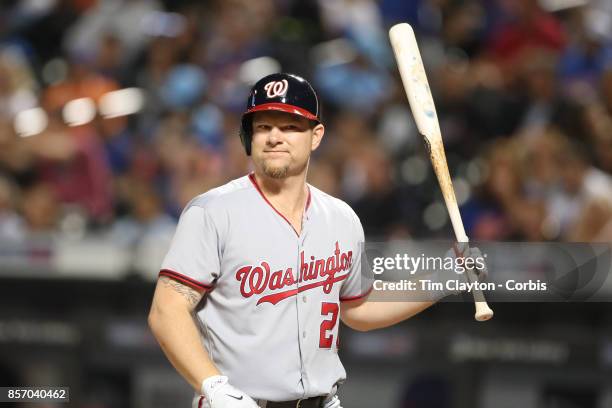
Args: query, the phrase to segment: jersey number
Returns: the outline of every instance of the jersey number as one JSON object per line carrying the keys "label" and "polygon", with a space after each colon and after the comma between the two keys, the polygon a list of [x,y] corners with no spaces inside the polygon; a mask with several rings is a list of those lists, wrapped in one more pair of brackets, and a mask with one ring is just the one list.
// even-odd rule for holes
{"label": "jersey number", "polygon": [[333,341],[333,334],[327,334],[328,330],[332,332],[336,325],[338,318],[339,307],[337,303],[329,303],[323,302],[321,309],[321,316],[327,316],[331,314],[331,316],[329,319],[323,320],[320,326],[320,335],[319,344],[320,348],[331,348]]}

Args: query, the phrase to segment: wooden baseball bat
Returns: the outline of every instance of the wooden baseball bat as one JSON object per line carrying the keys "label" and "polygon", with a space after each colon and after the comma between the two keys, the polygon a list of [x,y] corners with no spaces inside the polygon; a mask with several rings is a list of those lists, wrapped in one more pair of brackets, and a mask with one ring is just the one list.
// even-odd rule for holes
{"label": "wooden baseball bat", "polygon": [[[409,24],[402,23],[393,26],[389,32],[389,36],[401,77],[417,127],[425,140],[433,167],[438,180],[458,243],[468,243],[468,238],[465,232],[455,195],[445,155],[438,118],[419,50],[413,30]],[[488,305],[482,291],[474,289],[473,294],[476,308],[475,317],[477,321],[487,321],[493,316],[493,312]],[[468,282],[475,282],[477,278],[472,270],[466,271]]]}

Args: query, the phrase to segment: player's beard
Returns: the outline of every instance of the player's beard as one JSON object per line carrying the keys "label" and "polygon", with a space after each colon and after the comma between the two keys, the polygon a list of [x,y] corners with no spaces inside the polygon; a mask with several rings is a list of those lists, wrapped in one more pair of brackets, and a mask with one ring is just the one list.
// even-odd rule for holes
{"label": "player's beard", "polygon": [[287,177],[289,170],[289,165],[281,166],[269,166],[264,160],[263,167],[263,171],[268,177],[276,179],[283,179]]}
{"label": "player's beard", "polygon": [[276,179],[284,179],[288,177],[298,175],[307,170],[308,166],[308,160],[303,163],[298,163],[293,160],[289,163],[281,165],[272,165],[268,160],[263,160],[262,165],[262,169],[265,175],[271,178]]}

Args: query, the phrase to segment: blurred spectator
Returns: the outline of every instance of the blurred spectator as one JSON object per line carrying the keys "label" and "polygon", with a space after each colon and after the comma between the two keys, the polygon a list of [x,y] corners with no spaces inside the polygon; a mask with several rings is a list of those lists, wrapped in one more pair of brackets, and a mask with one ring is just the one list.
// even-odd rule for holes
{"label": "blurred spectator", "polygon": [[161,177],[163,182],[168,205],[177,212],[194,196],[212,187],[225,178],[224,171],[224,158],[221,151],[206,145],[200,145],[198,139],[194,134],[187,113],[177,112],[168,116],[160,123],[155,136],[155,149],[162,171]]}
{"label": "blurred spectator", "polygon": [[97,129],[104,145],[104,149],[106,154],[106,160],[113,174],[116,176],[123,174],[127,171],[131,163],[134,149],[134,144],[136,143],[135,136],[129,128],[128,118],[124,116],[119,117],[105,118],[97,120]]}
{"label": "blurred spectator", "polygon": [[132,267],[147,276],[155,277],[157,266],[162,260],[162,255],[168,248],[175,231],[176,225],[174,218],[167,214],[164,210],[160,194],[148,183],[136,180],[128,180],[126,192],[126,214],[116,219],[105,238],[131,250],[134,255],[132,259]]}
{"label": "blurred spectator", "polygon": [[4,39],[22,48],[33,62],[45,62],[61,54],[61,44],[66,31],[76,20],[83,9],[78,7],[77,1],[19,1],[12,1],[13,6],[4,16],[8,17],[2,28],[6,28]]}
{"label": "blurred spectator", "polygon": [[359,184],[345,187],[362,191],[360,195],[352,199],[350,203],[352,207],[360,216],[364,229],[372,239],[385,239],[391,237],[399,238],[406,236],[408,232],[403,222],[401,209],[402,201],[399,197],[398,187],[392,181],[391,175],[392,169],[392,163],[379,145],[370,141],[364,141],[358,148],[357,154],[351,157],[345,170],[351,173],[354,182]]}
{"label": "blurred spectator", "polygon": [[569,25],[571,29],[571,35],[569,43],[562,54],[559,64],[561,79],[560,84],[569,92],[578,97],[584,97],[585,92],[595,93],[599,79],[604,70],[612,64],[612,45],[609,38],[605,38],[588,19],[589,8],[579,7],[572,10],[569,20]]}
{"label": "blurred spectator", "polygon": [[[462,212],[468,235],[475,240],[501,240],[499,241],[526,238],[521,236],[523,224],[531,221],[534,217],[527,217],[522,213],[538,211],[535,206],[527,207],[522,197],[522,185],[523,181],[520,169],[520,158],[519,147],[516,142],[509,140],[498,140],[489,148],[483,156],[487,161],[487,177],[476,196],[462,207]],[[518,223],[519,219],[524,223]]]}
{"label": "blurred spectator", "polygon": [[118,219],[114,224],[109,234],[111,240],[123,246],[134,247],[142,240],[166,238],[172,235],[176,226],[174,219],[163,212],[162,203],[158,193],[154,191],[150,184],[139,182],[135,182],[130,185],[128,201],[129,209],[128,214]]}
{"label": "blurred spectator", "polygon": [[474,56],[481,51],[482,41],[485,25],[485,11],[483,6],[479,1],[471,1],[449,2],[444,10],[444,21],[442,31],[443,39],[446,46],[459,49],[470,56]]}
{"label": "blurred spectator", "polygon": [[29,146],[30,140],[19,138],[15,133],[12,124],[9,120],[0,117],[0,168],[17,184],[21,186],[32,182],[37,177],[34,170],[35,162],[35,158]]}
{"label": "blurred spectator", "polygon": [[322,21],[327,32],[333,36],[353,31],[365,31],[369,33],[381,30],[382,26],[382,20],[379,9],[374,1],[370,0],[322,0],[318,1],[322,16]]}
{"label": "blurred spectator", "polygon": [[587,9],[588,7],[587,18],[587,24],[591,29],[594,32],[601,36],[603,39],[612,40],[612,4],[606,0],[593,0],[588,2]]}
{"label": "blurred spectator", "polygon": [[[246,0],[214,0],[213,4],[214,16],[210,21],[210,25],[205,33],[206,47],[202,63],[210,68],[211,74],[221,82],[212,81],[213,87],[212,94],[222,99],[226,96],[223,88],[230,85],[227,81],[235,81],[238,68],[243,61],[258,56],[262,50],[266,48],[267,38],[274,26],[277,9],[273,1],[269,0],[254,2]],[[233,79],[229,75],[233,73]]]}
{"label": "blurred spectator", "polygon": [[568,129],[575,124],[567,122],[574,118],[578,115],[571,115],[573,107],[562,97],[557,94],[557,85],[556,70],[557,60],[554,54],[550,54],[543,50],[533,50],[526,55],[526,62],[518,64],[518,83],[523,84],[526,98],[521,119],[517,131],[526,130],[533,131],[537,128],[546,128],[552,123],[564,123]]}
{"label": "blurred spectator", "polygon": [[525,180],[524,184],[525,190],[525,195],[529,198],[536,200],[548,200],[560,187],[561,167],[562,163],[560,159],[562,146],[563,143],[567,143],[567,138],[557,131],[551,128],[544,129],[531,129],[530,132],[517,136],[517,141],[522,151],[520,164],[524,171]]}
{"label": "blurred spectator", "polygon": [[549,200],[548,211],[551,217],[555,217],[559,220],[561,232],[564,238],[571,241],[587,242],[597,240],[599,235],[612,220],[612,177],[591,165],[587,153],[583,147],[565,140],[561,147],[559,158],[561,174],[562,189]]}
{"label": "blurred spectator", "polygon": [[123,46],[119,38],[111,33],[107,33],[101,38],[94,64],[93,64],[96,68],[96,72],[108,78],[112,78],[120,80],[124,78],[123,67],[123,55],[124,53]]}
{"label": "blurred spectator", "polygon": [[[606,111],[604,107],[599,101],[596,100],[583,107],[581,119],[584,125],[584,132],[576,138],[571,138],[588,151],[591,158],[596,165],[605,170],[609,165],[609,161],[607,157],[606,140],[609,138],[612,127],[612,116]],[[602,146],[602,151],[597,148]]]}
{"label": "blurred spectator", "polygon": [[5,47],[0,49],[0,115],[8,118],[12,117],[22,110],[34,107],[37,103],[36,98],[37,85],[35,81],[25,56],[17,47]]}
{"label": "blurred spectator", "polygon": [[[353,110],[366,114],[373,114],[393,93],[393,85],[386,69],[384,69],[389,52],[386,39],[378,41],[372,41],[353,31],[348,31],[346,40],[337,40],[320,45],[313,54],[315,62],[314,80],[315,86],[323,98],[334,107]],[[380,35],[379,26],[369,28],[376,36]]]}
{"label": "blurred spectator", "polygon": [[95,59],[99,47],[106,45],[101,40],[108,33],[112,33],[125,50],[121,54],[124,63],[129,62],[148,41],[147,22],[154,25],[158,21],[150,18],[161,8],[159,2],[155,0],[100,0],[92,7],[88,9],[80,17],[68,30],[64,38],[65,49],[72,55],[80,55],[83,59],[91,61]]}
{"label": "blurred spectator", "polygon": [[426,0],[418,0],[407,2],[396,0],[381,0],[380,5],[381,15],[384,20],[386,26],[390,27],[394,24],[402,22],[407,22],[419,28],[423,28],[419,24],[419,16],[421,16],[425,13],[419,12],[422,10],[423,4],[430,3]]}
{"label": "blurred spectator", "polygon": [[608,174],[612,174],[612,126],[610,126],[612,123],[609,122],[608,126],[606,126],[607,130],[605,133],[601,133],[597,135],[595,142],[595,149],[597,157],[597,163],[602,170]]}
{"label": "blurred spectator", "polygon": [[336,170],[339,176],[342,187],[341,195],[350,200],[358,199],[363,192],[363,182],[364,178],[362,172],[349,170],[353,167],[352,160],[357,157],[364,143],[370,143],[375,137],[367,118],[358,115],[351,111],[347,110],[338,113],[334,120],[328,120],[325,136],[327,140],[315,154],[325,156],[325,160],[329,162]]}
{"label": "blurred spectator", "polygon": [[139,118],[141,131],[149,133],[163,111],[162,96],[162,88],[168,74],[177,60],[177,51],[174,46],[175,40],[163,37],[159,37],[154,39],[147,50],[145,65],[137,76],[136,82],[139,87],[142,88],[147,96],[144,109]]}
{"label": "blurred spectator", "polygon": [[25,229],[21,218],[18,214],[17,210],[19,207],[19,190],[9,179],[0,176],[0,239],[4,242],[18,242],[23,240],[24,238]]}
{"label": "blurred spectator", "polygon": [[29,232],[40,234],[51,234],[55,232],[58,226],[60,215],[60,204],[54,190],[48,184],[42,183],[38,183],[26,189],[23,194],[22,203],[22,213]]}
{"label": "blurred spectator", "polygon": [[43,106],[51,113],[57,113],[61,112],[66,104],[70,101],[81,98],[90,98],[93,102],[98,103],[101,97],[108,92],[118,89],[118,84],[112,79],[106,78],[98,74],[92,70],[91,66],[84,61],[76,59],[69,61],[68,69],[68,75],[66,79],[47,88],[42,95]]}
{"label": "blurred spectator", "polygon": [[336,170],[329,160],[318,160],[315,162],[311,163],[312,167],[309,171],[308,176],[308,183],[330,195],[334,196],[338,196],[340,192],[338,181],[338,175],[336,174]]}
{"label": "blurred spectator", "polygon": [[542,10],[538,0],[504,0],[499,2],[506,17],[494,28],[489,46],[489,50],[495,59],[501,64],[506,65],[509,69],[513,68],[513,64],[521,60],[527,51],[534,48],[540,48],[560,52],[565,45],[566,37],[558,18]]}
{"label": "blurred spectator", "polygon": [[565,44],[565,36],[561,26],[556,17],[544,11],[537,0],[521,0],[515,1],[503,0],[499,2],[506,15],[506,19],[500,23],[493,33],[491,41],[491,52],[497,57],[507,62],[520,57],[522,52],[531,47],[540,47],[560,51]]}
{"label": "blurred spectator", "polygon": [[344,64],[336,64],[332,65],[320,64],[315,71],[315,82],[322,96],[332,104],[366,114],[372,114],[382,105],[391,93],[391,86],[390,79],[386,73],[374,67],[362,56],[357,55],[354,61]]}
{"label": "blurred spectator", "polygon": [[602,72],[601,79],[601,87],[604,106],[607,110],[608,114],[612,115],[612,65],[610,65]]}
{"label": "blurred spectator", "polygon": [[174,67],[170,70],[161,87],[161,95],[164,106],[171,110],[185,110],[194,106],[202,99],[206,86],[206,78],[205,74],[201,68],[194,65],[182,64]]}
{"label": "blurred spectator", "polygon": [[35,137],[37,142],[31,146],[39,159],[37,170],[40,179],[49,185],[62,203],[72,203],[81,206],[95,223],[104,223],[110,221],[112,205],[111,174],[106,158],[103,145],[92,127],[84,126],[70,128],[66,126],[57,118],[51,117],[48,129],[45,133]]}

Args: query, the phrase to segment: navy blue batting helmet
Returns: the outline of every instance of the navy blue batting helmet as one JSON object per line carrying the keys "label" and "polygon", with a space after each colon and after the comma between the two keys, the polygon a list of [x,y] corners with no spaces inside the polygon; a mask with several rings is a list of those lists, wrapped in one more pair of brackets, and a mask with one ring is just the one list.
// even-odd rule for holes
{"label": "navy blue batting helmet", "polygon": [[253,112],[272,110],[285,112],[301,116],[321,124],[320,103],[315,91],[311,85],[302,77],[287,73],[275,73],[260,79],[252,88],[247,103],[247,110],[243,113],[240,134],[241,140],[245,148],[247,155],[251,155],[252,125],[252,116]]}

